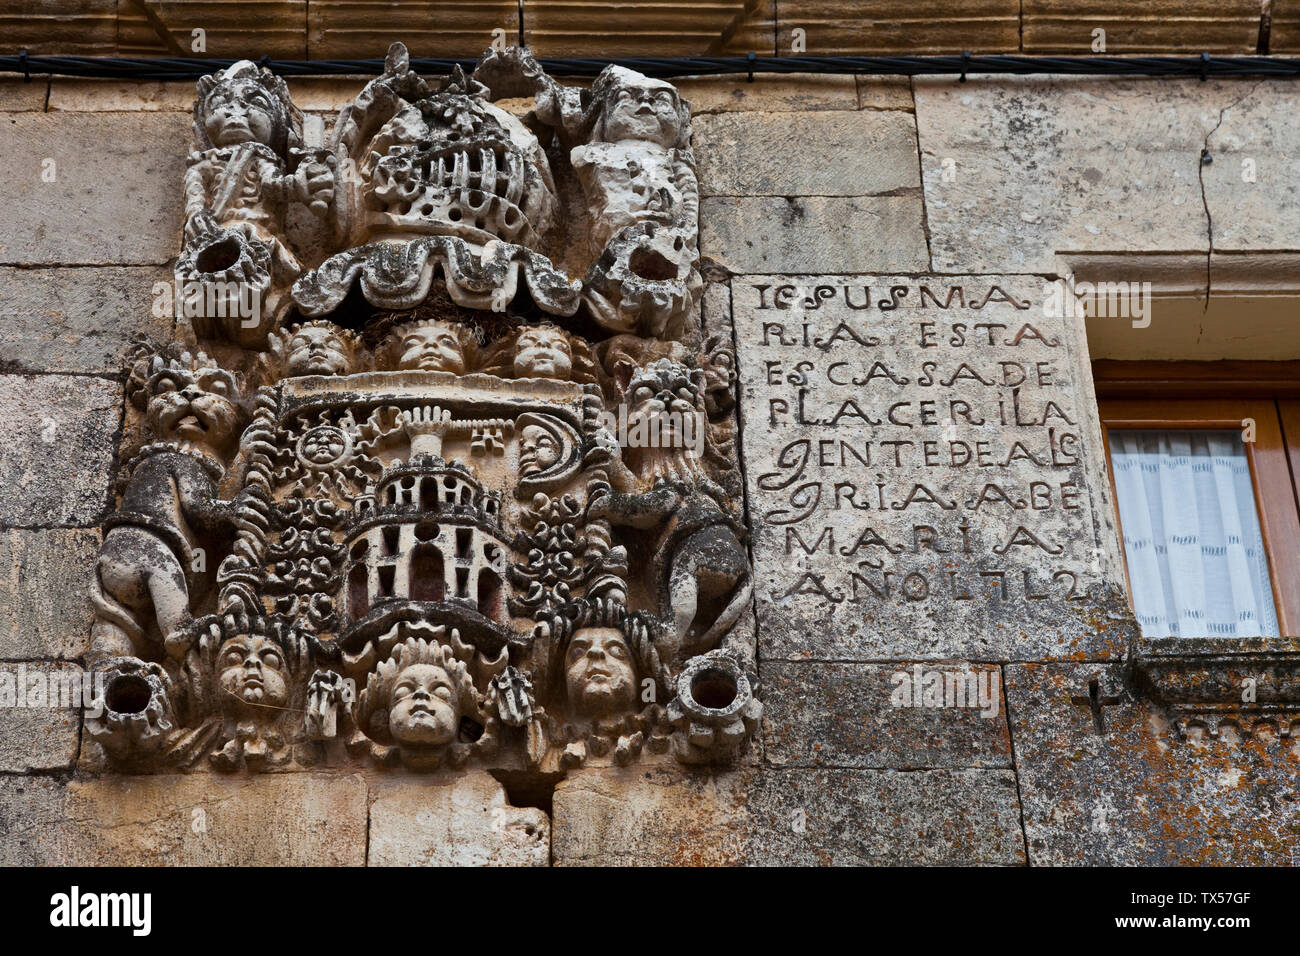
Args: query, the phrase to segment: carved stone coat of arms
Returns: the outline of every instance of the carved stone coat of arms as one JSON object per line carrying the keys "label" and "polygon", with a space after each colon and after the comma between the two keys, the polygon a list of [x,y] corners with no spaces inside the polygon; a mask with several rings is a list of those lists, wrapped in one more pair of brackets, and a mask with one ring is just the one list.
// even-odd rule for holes
{"label": "carved stone coat of arms", "polygon": [[256,771],[368,761],[420,771],[473,765],[554,773],[578,766],[662,759],[705,764],[736,759],[758,726],[749,562],[735,452],[735,357],[730,341],[701,335],[696,183],[688,106],[670,84],[610,66],[586,90],[560,86],[523,50],[486,54],[475,71],[432,85],[411,71],[405,48],[394,43],[384,68],[312,143],[282,79],[243,61],[199,81],[192,154],[183,186],[186,220],[173,290],[178,342],[142,342],[129,376],[119,507],[106,526],[93,591],[92,662],[106,673],[102,716],[86,721],[106,766],[135,772],[177,767]]}

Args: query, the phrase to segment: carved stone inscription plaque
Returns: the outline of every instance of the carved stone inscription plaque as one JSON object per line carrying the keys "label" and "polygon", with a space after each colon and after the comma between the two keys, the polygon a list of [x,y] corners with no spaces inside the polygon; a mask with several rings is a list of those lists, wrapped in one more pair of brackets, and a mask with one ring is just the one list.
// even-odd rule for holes
{"label": "carved stone inscription plaque", "polygon": [[1094,468],[1104,468],[1081,345],[1071,321],[1046,314],[1041,282],[1020,277],[820,277],[736,277],[732,291],[741,370],[745,457],[763,654],[770,658],[964,657],[977,659],[1107,654],[1122,649],[1125,637],[1114,612],[1122,598],[1101,546]]}

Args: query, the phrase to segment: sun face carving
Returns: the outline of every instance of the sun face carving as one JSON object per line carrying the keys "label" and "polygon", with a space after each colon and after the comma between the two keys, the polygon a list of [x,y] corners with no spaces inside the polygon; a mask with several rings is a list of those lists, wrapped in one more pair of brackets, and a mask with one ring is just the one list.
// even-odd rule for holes
{"label": "sun face carving", "polygon": [[322,425],[310,429],[298,440],[296,448],[298,457],[307,467],[315,469],[340,467],[351,456],[353,445],[351,436],[342,429],[332,425]]}
{"label": "sun face carving", "polygon": [[357,423],[350,410],[325,409],[313,415],[304,413],[284,423],[274,462],[274,488],[298,495],[337,495],[350,502],[363,492],[382,471],[383,464],[376,454],[378,447],[388,442],[396,427],[397,409],[373,409],[365,422]]}

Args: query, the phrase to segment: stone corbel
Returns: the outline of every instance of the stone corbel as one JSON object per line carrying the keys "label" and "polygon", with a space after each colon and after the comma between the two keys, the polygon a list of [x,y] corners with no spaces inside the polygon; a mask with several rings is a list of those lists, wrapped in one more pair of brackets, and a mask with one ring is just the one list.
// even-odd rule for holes
{"label": "stone corbel", "polygon": [[1300,638],[1138,638],[1133,670],[1135,686],[1166,710],[1180,738],[1185,739],[1198,728],[1209,737],[1218,737],[1222,728],[1232,726],[1244,738],[1263,730],[1286,739],[1300,723]]}

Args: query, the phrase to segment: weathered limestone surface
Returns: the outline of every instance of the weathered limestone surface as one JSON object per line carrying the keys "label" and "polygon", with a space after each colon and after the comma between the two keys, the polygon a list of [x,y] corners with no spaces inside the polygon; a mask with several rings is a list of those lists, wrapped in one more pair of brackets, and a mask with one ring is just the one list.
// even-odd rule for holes
{"label": "weathered limestone surface", "polygon": [[108,505],[111,467],[121,414],[122,388],[117,382],[85,376],[55,376],[0,375],[0,411],[9,427],[8,446],[33,449],[31,457],[7,455],[0,458],[0,477],[7,493],[0,505],[0,523],[16,526],[84,525],[95,523]]}
{"label": "weathered limestone surface", "polygon": [[1007,770],[788,770],[764,772],[747,798],[752,829],[747,852],[748,862],[765,865],[924,865],[1023,864],[1025,858],[1014,772]]}
{"label": "weathered limestone surface", "polygon": [[1067,251],[1206,251],[1209,237],[1200,186],[1200,152],[1221,111],[1249,89],[1249,82],[1164,81],[971,77],[967,83],[918,77],[914,85],[927,215],[935,272],[1054,272],[1054,254]]}
{"label": "weathered limestone surface", "polygon": [[708,282],[701,299],[701,326],[705,336],[720,335],[729,340],[732,336],[730,284],[726,282]]}
{"label": "weathered limestone surface", "polygon": [[[674,85],[690,103],[693,116],[730,112],[767,113],[854,110],[911,110],[913,106],[910,79],[906,77],[811,74],[756,74],[752,83],[744,77],[733,75],[690,77],[675,80]],[[312,108],[310,99],[298,91],[307,80],[290,81],[296,100],[306,109]],[[706,140],[697,136],[697,143],[703,144]]]}
{"label": "weathered limestone surface", "polygon": [[10,686],[24,702],[38,706],[0,706],[0,773],[21,773],[69,769],[77,758],[82,696],[76,695],[74,707],[55,707],[52,700],[43,705],[24,692],[36,681],[47,692],[52,681],[64,680],[78,669],[74,665],[53,663],[28,663],[0,662],[0,670],[12,676]]}
{"label": "weathered limestone surface", "polygon": [[48,112],[178,112],[191,113],[193,108],[193,89],[191,83],[182,81],[120,81],[109,79],[86,79],[67,77],[52,77],[47,108]]}
{"label": "weathered limestone surface", "polygon": [[852,77],[815,74],[769,75],[755,75],[753,84],[745,78],[731,75],[678,79],[674,84],[691,105],[692,113],[696,117],[710,113],[737,111],[803,112],[813,110],[850,110],[859,108],[856,86]]}
{"label": "weathered limestone surface", "polygon": [[367,864],[385,866],[544,866],[549,864],[550,821],[544,810],[509,805],[502,785],[485,773],[474,772],[438,782],[401,776],[372,783]]}
{"label": "weathered limestone surface", "polygon": [[914,110],[910,78],[894,77],[883,75],[859,75],[857,79],[858,93],[858,105],[860,109],[891,109]]}
{"label": "weathered limestone surface", "polygon": [[1011,754],[999,667],[975,667],[957,662],[944,664],[940,672],[958,674],[973,670],[991,692],[988,706],[949,707],[893,706],[890,695],[903,682],[894,676],[903,673],[910,683],[913,666],[902,662],[894,664],[790,663],[761,663],[765,705],[765,757],[771,765],[786,767],[822,766],[885,769],[986,767],[1010,768]]}
{"label": "weathered limestone surface", "polygon": [[20,77],[6,75],[0,78],[0,111],[9,112],[32,111],[44,111],[49,85],[48,81],[43,78],[26,82]]}
{"label": "weathered limestone surface", "polygon": [[[306,29],[307,0],[259,0],[253,13],[247,6],[222,0],[158,0],[150,8],[185,55],[190,55],[195,25],[204,28],[204,45],[207,56],[234,57],[246,54],[251,41],[250,26],[255,24],[256,46],[271,58],[306,59],[308,54]],[[117,45],[122,56],[163,56],[170,52],[153,23],[136,4],[118,4]]]}
{"label": "weathered limestone surface", "polygon": [[1021,863],[1024,859],[1014,776],[1009,770],[909,771],[799,770],[738,771],[710,776],[680,771],[589,773],[569,777],[555,792],[553,858],[557,864],[713,865],[718,864],[845,865],[896,862],[930,865],[944,863]]}
{"label": "weathered limestone surface", "polygon": [[86,597],[93,575],[101,535],[95,530],[68,530],[38,531],[8,530],[0,538],[0,659],[43,658],[73,658],[85,652],[92,615]]}
{"label": "weathered limestone surface", "polygon": [[1201,167],[1206,201],[1213,229],[1213,248],[1216,253],[1283,249],[1294,250],[1300,243],[1300,197],[1297,193],[1293,159],[1298,141],[1295,127],[1285,119],[1297,108],[1296,89],[1286,84],[1260,82],[1237,84],[1222,104],[1220,120],[1205,141],[1213,162]]}
{"label": "weathered limestone surface", "polygon": [[0,178],[0,203],[7,211],[5,229],[0,234],[0,264],[163,264],[176,255],[180,237],[181,205],[173,193],[183,174],[191,117],[178,113],[124,114],[68,114],[16,113],[0,124],[0,151],[6,158],[6,175]]}
{"label": "weathered limestone surface", "polygon": [[194,865],[198,866],[277,865],[347,866],[365,863],[367,786],[361,776],[298,773],[231,777],[208,775],[116,776],[62,783],[51,778],[0,777],[0,832],[7,836],[0,844],[0,860],[6,865]]}
{"label": "weathered limestone surface", "polygon": [[[1300,861],[1295,835],[1300,820],[1294,795],[1298,758],[1294,738],[1277,739],[1275,732],[1253,736],[1224,732],[1217,739],[1196,735],[1181,741],[1157,705],[1135,700],[1119,665],[1024,664],[1007,666],[1007,689],[1030,859],[1034,865],[1278,865]],[[1098,681],[1098,697],[1115,701],[1100,706],[1103,732],[1099,733],[1091,707],[1072,700],[1088,701],[1091,681]]]}
{"label": "weathered limestone surface", "polygon": [[699,146],[697,150],[701,195],[790,196],[861,196],[919,187],[915,122],[910,113],[894,110],[858,112],[840,111],[807,113],[795,116],[779,113],[725,113],[700,117],[694,124]]}
{"label": "weathered limestone surface", "polygon": [[1089,373],[1077,337],[1077,321],[1045,315],[1042,282],[995,276],[933,279],[808,276],[732,279],[733,313],[741,349],[742,406],[761,645],[768,659],[966,658],[987,660],[1115,654],[1124,648],[1126,612],[1104,496],[1104,460],[1096,432]]}
{"label": "weathered limestone surface", "polygon": [[802,30],[808,56],[859,55],[910,55],[932,53],[958,53],[966,49],[994,52],[1016,51],[1019,46],[1020,0],[915,0],[906,4],[888,0],[803,0],[797,3],[778,3],[777,53],[788,55],[794,48],[796,29]]}
{"label": "weathered limestone surface", "polygon": [[0,366],[7,371],[65,372],[119,375],[134,337],[140,332],[160,341],[169,339],[173,322],[170,315],[161,318],[154,315],[153,284],[172,281],[169,270],[158,268],[21,269],[0,266]]}
{"label": "weathered limestone surface", "polygon": [[929,258],[922,223],[922,200],[918,194],[872,197],[714,197],[701,200],[700,248],[702,256],[735,273],[765,274],[818,271],[831,262],[846,273],[880,271],[918,272],[927,270]]}
{"label": "weathered limestone surface", "polygon": [[[1022,49],[1028,53],[1064,53],[1078,55],[1103,52],[1111,55],[1134,54],[1158,55],[1177,51],[1249,54],[1256,53],[1261,7],[1255,0],[1145,0],[1140,5],[1114,0],[1026,0],[1022,5]],[[1104,49],[1097,49],[1094,30],[1104,30]]]}
{"label": "weathered limestone surface", "polygon": [[746,791],[754,779],[752,771],[711,774],[665,770],[630,769],[614,771],[586,771],[569,775],[555,790],[552,825],[552,857],[556,865],[732,865],[744,862],[747,826]]}

